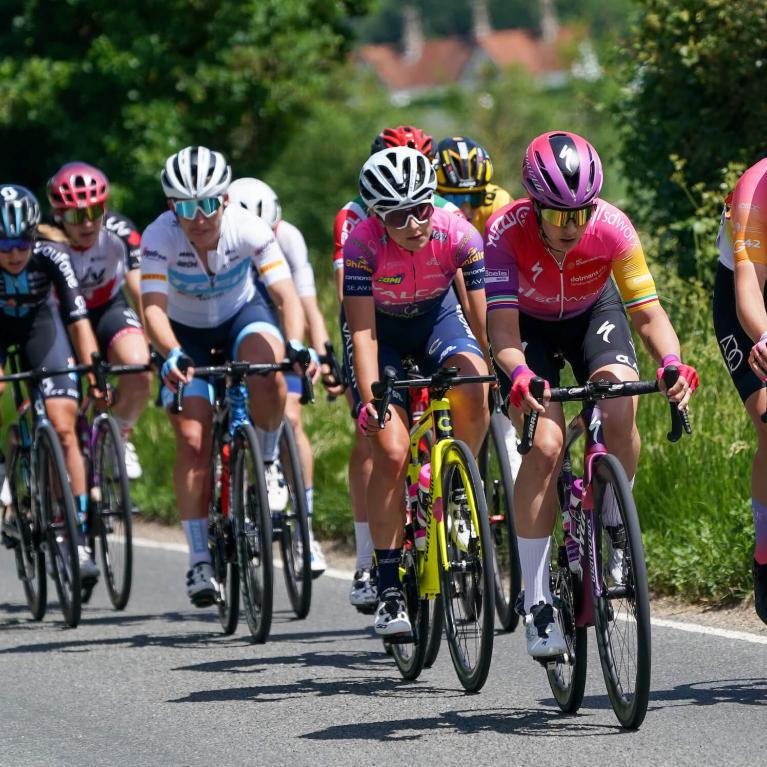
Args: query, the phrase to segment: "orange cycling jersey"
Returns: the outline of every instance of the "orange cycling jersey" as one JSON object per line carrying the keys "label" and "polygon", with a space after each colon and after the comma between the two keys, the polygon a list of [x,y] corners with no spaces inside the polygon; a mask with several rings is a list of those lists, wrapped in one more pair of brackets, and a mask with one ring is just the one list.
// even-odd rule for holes
{"label": "orange cycling jersey", "polygon": [[589,221],[578,244],[566,254],[561,264],[544,244],[530,199],[520,199],[501,209],[489,219],[485,237],[485,281],[488,311],[505,308],[518,309],[524,313],[545,320],[555,320],[577,316],[593,306],[612,274],[629,314],[659,302],[654,281],[648,269],[638,236],[626,215],[604,200],[596,199],[597,209]]}

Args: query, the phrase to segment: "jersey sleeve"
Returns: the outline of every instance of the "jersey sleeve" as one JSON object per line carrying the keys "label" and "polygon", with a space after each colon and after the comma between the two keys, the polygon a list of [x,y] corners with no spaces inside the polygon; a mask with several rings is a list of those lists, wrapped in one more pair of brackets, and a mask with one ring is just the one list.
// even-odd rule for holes
{"label": "jersey sleeve", "polygon": [[495,221],[502,221],[502,217],[496,216],[489,223],[485,238],[484,254],[485,260],[485,287],[488,312],[503,309],[509,309],[518,310],[519,277],[515,257],[510,245],[505,240],[502,233],[496,233],[494,225]]}
{"label": "jersey sleeve", "polygon": [[140,262],[141,276],[141,295],[152,293],[168,294],[168,259],[172,246],[169,238],[162,230],[158,224],[150,224],[141,237],[141,258]]}
{"label": "jersey sleeve", "polygon": [[346,204],[337,214],[334,220],[334,240],[333,263],[334,272],[344,267],[344,256],[343,249],[347,239],[357,224],[364,220],[367,216],[367,214],[358,198]]}
{"label": "jersey sleeve", "polygon": [[372,275],[373,277],[375,255],[364,243],[362,239],[356,236],[359,232],[359,228],[346,239],[343,250],[344,286],[344,296],[356,297],[361,296],[372,296],[373,292]]}
{"label": "jersey sleeve", "polygon": [[251,252],[251,257],[259,279],[264,286],[269,286],[283,280],[291,278],[290,268],[271,228],[261,219],[255,216],[248,216],[247,225],[243,225],[241,230],[243,239]]}
{"label": "jersey sleeve", "polygon": [[44,243],[37,252],[41,255],[41,263],[56,291],[61,317],[66,325],[88,317],[86,302],[81,292],[77,277],[68,253],[56,247],[50,243]]}
{"label": "jersey sleeve", "polygon": [[643,250],[637,237],[633,244],[623,253],[622,257],[613,262],[612,273],[625,306],[630,315],[637,311],[659,303],[656,287],[652,276],[647,265]]}
{"label": "jersey sleeve", "polygon": [[105,228],[117,235],[124,245],[125,251],[125,256],[126,270],[131,271],[140,268],[141,254],[141,236],[133,222],[126,217],[120,214],[108,211],[104,223]]}
{"label": "jersey sleeve", "polygon": [[299,229],[286,221],[280,221],[276,230],[277,241],[287,261],[299,297],[316,296],[316,289],[313,270],[311,265],[305,240]]}
{"label": "jersey sleeve", "polygon": [[762,160],[757,167],[753,167],[739,179],[732,196],[729,227],[731,232],[733,252],[735,262],[748,261],[758,264],[767,265],[767,171]]}
{"label": "jersey sleeve", "polygon": [[456,267],[462,270],[465,284],[467,291],[471,291],[483,289],[485,285],[484,245],[480,234],[472,225],[468,224],[456,250]]}

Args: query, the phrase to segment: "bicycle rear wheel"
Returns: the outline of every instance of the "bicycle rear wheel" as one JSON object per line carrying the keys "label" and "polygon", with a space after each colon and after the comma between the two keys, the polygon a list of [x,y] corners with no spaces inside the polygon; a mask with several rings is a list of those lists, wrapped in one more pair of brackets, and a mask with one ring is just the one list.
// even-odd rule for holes
{"label": "bicycle rear wheel", "polygon": [[[646,715],[649,696],[651,665],[651,640],[649,594],[641,531],[631,489],[622,466],[613,455],[598,456],[594,463],[592,484],[594,493],[594,537],[597,548],[595,559],[598,566],[597,578],[603,595],[595,599],[594,609],[596,634],[602,668],[609,697],[616,716],[624,728],[637,729]],[[613,563],[618,562],[617,568],[610,568],[611,552],[622,551],[617,557],[613,554]]]}
{"label": "bicycle rear wheel", "polygon": [[312,588],[311,558],[305,486],[295,437],[290,423],[284,419],[280,441],[280,456],[283,473],[288,489],[289,503],[281,514],[280,547],[284,566],[283,572],[290,603],[298,619],[307,617],[310,608]]}
{"label": "bicycle rear wheel", "polygon": [[391,648],[392,654],[403,678],[413,680],[419,676],[425,665],[429,631],[429,600],[421,599],[418,584],[416,559],[412,548],[408,547],[403,549],[401,567],[404,572],[402,576],[402,588],[412,628],[412,638],[404,642],[390,642],[385,639],[385,644]]}
{"label": "bicycle rear wheel", "polygon": [[507,418],[500,412],[493,412],[488,433],[479,456],[480,473],[483,479],[493,545],[493,560],[495,583],[495,602],[497,615],[504,630],[512,633],[518,625],[519,617],[514,607],[521,587],[521,572],[512,504],[514,483],[505,438],[506,429],[511,426]]}
{"label": "bicycle rear wheel", "polygon": [[36,477],[42,523],[53,577],[65,622],[71,627],[77,627],[81,616],[81,583],[77,543],[78,527],[75,505],[59,439],[51,423],[43,422],[37,426],[35,443],[37,476]]}
{"label": "bicycle rear wheel", "polygon": [[271,628],[273,597],[272,525],[265,479],[262,454],[254,428],[249,423],[238,427],[234,436],[231,458],[232,496],[232,516],[239,569],[244,612],[254,641],[261,643],[266,641]]}
{"label": "bicycle rear wheel", "polygon": [[132,582],[132,506],[130,496],[130,485],[124,463],[124,446],[117,424],[112,416],[104,414],[97,417],[96,427],[97,433],[94,452],[95,460],[95,478],[97,482],[95,498],[95,512],[90,515],[96,529],[90,532],[99,535],[101,556],[107,590],[113,606],[118,611],[124,609],[129,599]]}
{"label": "bicycle rear wheel", "polygon": [[464,688],[470,691],[478,691],[485,683],[492,659],[495,588],[492,555],[492,541],[487,516],[487,510],[479,472],[470,450],[463,442],[455,439],[444,453],[442,472],[444,527],[448,568],[441,571],[441,586],[446,636],[455,670]]}
{"label": "bicycle rear wheel", "polygon": [[47,584],[45,568],[45,557],[40,545],[41,539],[39,520],[33,509],[31,485],[31,458],[29,450],[20,445],[21,441],[17,425],[12,425],[9,429],[9,441],[11,445],[8,476],[12,502],[5,523],[14,528],[18,536],[14,548],[18,575],[22,582],[27,603],[34,619],[41,620],[45,613],[47,605]]}

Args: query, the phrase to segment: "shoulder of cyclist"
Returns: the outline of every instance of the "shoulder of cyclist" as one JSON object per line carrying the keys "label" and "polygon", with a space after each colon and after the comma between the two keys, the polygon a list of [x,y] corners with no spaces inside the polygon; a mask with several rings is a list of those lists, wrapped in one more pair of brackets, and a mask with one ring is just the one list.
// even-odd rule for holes
{"label": "shoulder of cyclist", "polygon": [[54,243],[46,241],[37,241],[34,247],[32,257],[27,267],[29,271],[40,269],[47,274],[56,291],[62,317],[67,324],[86,318],[88,314],[85,300],[81,292],[80,286],[68,252]]}
{"label": "shoulder of cyclist", "polygon": [[138,268],[140,264],[140,257],[141,235],[133,221],[126,216],[116,211],[108,210],[104,214],[103,228],[109,235],[118,239],[124,247],[129,271]]}
{"label": "shoulder of cyclist", "polygon": [[369,217],[369,213],[361,197],[358,196],[344,205],[338,212],[334,220],[334,242],[333,259],[334,271],[343,268],[343,247],[349,235],[357,225]]}
{"label": "shoulder of cyclist", "polygon": [[733,252],[735,261],[749,261],[761,264],[767,264],[767,158],[764,158],[744,172],[737,182],[732,194],[728,196],[733,242]]}

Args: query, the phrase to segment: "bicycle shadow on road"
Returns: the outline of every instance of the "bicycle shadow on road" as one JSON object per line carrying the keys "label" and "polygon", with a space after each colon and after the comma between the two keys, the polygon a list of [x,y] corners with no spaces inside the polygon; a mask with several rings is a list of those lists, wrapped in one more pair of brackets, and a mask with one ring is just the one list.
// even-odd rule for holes
{"label": "bicycle shadow on road", "polygon": [[713,680],[682,684],[666,690],[652,690],[650,696],[649,711],[685,706],[710,706],[730,703],[751,706],[767,706],[767,678],[741,678],[735,679]]}

